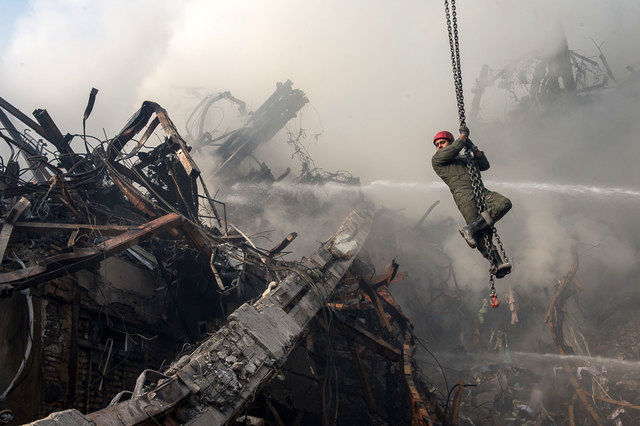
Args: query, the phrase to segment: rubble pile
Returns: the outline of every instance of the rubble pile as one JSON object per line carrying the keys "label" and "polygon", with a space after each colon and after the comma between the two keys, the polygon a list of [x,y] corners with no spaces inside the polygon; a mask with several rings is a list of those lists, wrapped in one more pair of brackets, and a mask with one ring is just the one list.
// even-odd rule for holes
{"label": "rubble pile", "polygon": [[[0,97],[0,133],[11,154],[0,165],[2,228],[0,232],[1,347],[0,410],[1,424],[18,424],[46,417],[41,424],[132,424],[148,422],[178,423],[279,422],[292,418],[310,423],[353,421],[367,417],[379,422],[413,421],[419,424],[445,416],[442,401],[428,401],[429,394],[413,364],[414,328],[386,289],[389,284],[403,277],[394,261],[387,272],[378,276],[358,254],[367,241],[376,210],[361,194],[344,207],[352,210],[340,227],[313,255],[292,262],[281,257],[299,234],[291,232],[278,243],[261,248],[231,220],[226,204],[212,197],[189,146],[162,106],[147,100],[113,139],[102,139],[84,134],[63,134],[45,109],[34,111],[35,121]],[[278,85],[275,93],[238,130],[225,134],[216,150],[215,174],[230,186],[246,180],[237,166],[283,127],[308,100],[288,82]],[[304,168],[298,181],[319,185],[328,181],[356,185],[357,178],[343,179],[314,167]],[[300,405],[299,380],[291,380],[296,362],[316,385]],[[190,121],[188,135],[201,147],[211,143],[215,137]],[[273,184],[278,182],[264,164],[262,179],[253,174],[252,182]],[[82,123],[89,119],[98,91],[92,89]],[[150,142],[151,136],[162,131],[161,143]],[[208,108],[214,100],[208,98],[197,108]],[[307,193],[313,211],[320,205]],[[245,107],[228,93],[225,97]]]}

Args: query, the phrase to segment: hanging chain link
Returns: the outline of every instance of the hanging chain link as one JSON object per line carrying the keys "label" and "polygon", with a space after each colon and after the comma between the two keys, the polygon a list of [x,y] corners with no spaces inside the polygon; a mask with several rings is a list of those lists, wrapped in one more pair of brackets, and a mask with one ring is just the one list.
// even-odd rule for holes
{"label": "hanging chain link", "polygon": [[[450,48],[454,82],[460,125],[466,127],[466,122],[462,81],[460,58],[455,0],[451,0],[451,7],[449,7],[449,0],[444,0],[446,19]],[[478,212],[486,211],[485,189],[479,172],[470,149],[465,146],[465,157],[467,170],[470,176],[472,185],[474,198]],[[483,236],[485,247],[491,266],[489,270],[490,292],[490,296],[495,296],[496,292],[494,283],[496,270],[494,265],[497,263],[491,248],[491,239],[494,238],[497,245],[505,262],[509,261],[499,236],[495,227],[491,225],[490,232],[484,232]]]}
{"label": "hanging chain link", "polygon": [[[464,97],[462,87],[462,81],[460,59],[458,38],[457,19],[455,0],[451,0],[451,13],[450,15],[449,0],[445,0],[445,5],[446,19],[450,48],[454,82],[459,117],[461,126],[466,126],[466,121],[464,103]],[[452,25],[451,14],[453,19],[453,23]]]}

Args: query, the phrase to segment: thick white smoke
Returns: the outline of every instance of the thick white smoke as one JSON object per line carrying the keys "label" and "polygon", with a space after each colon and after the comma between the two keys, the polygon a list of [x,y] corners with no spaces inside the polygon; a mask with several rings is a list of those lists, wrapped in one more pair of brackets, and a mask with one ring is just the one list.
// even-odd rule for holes
{"label": "thick white smoke", "polygon": [[[91,86],[100,89],[94,112],[88,123],[88,133],[113,136],[146,98],[163,104],[179,127],[203,94],[225,90],[248,102],[249,109],[257,108],[273,90],[275,82],[289,78],[307,94],[312,103],[293,125],[323,132],[319,143],[309,146],[317,164],[328,169],[346,169],[362,177],[364,184],[381,180],[429,185],[438,181],[428,162],[432,154],[431,137],[437,130],[458,128],[443,7],[439,2],[303,1],[144,1],[34,0],[17,22],[6,46],[0,46],[0,95],[27,113],[36,108],[46,107],[64,132],[79,132],[83,108]],[[635,164],[640,152],[635,136],[640,130],[638,100],[613,90],[588,105],[537,126],[506,122],[496,126],[471,123],[473,139],[486,151],[493,165],[486,177],[488,181],[623,187],[639,191],[640,169]],[[586,55],[594,55],[593,36],[602,46],[619,80],[627,76],[624,66],[640,62],[635,44],[640,5],[631,0],[617,2],[544,0],[529,2],[498,0],[486,2],[458,2],[465,90],[469,108],[471,89],[483,63],[499,67],[546,48],[562,27],[572,48]],[[515,209],[498,225],[517,266],[511,280],[518,283],[546,283],[568,268],[573,245],[601,244],[588,253],[594,265],[614,271],[625,270],[636,262],[640,238],[634,219],[640,209],[638,201],[577,195],[561,196],[538,190],[507,187],[495,188],[514,200]],[[402,209],[415,221],[436,198],[442,201],[429,220],[450,216],[462,223],[447,190],[421,191],[392,188],[387,191],[380,189],[369,191],[379,202]],[[444,245],[464,282],[484,282],[485,262],[453,232]],[[287,163],[290,151],[279,136],[260,152],[279,166]],[[482,115],[504,117],[504,110],[484,110]]]}

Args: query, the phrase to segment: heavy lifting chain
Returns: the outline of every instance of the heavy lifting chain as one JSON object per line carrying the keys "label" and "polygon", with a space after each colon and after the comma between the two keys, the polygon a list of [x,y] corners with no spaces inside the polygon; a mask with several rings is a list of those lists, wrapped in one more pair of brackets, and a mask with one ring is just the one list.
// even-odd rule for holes
{"label": "heavy lifting chain", "polygon": [[[451,7],[449,7],[449,0],[445,0],[445,10],[453,73],[456,96],[460,125],[466,127],[466,122],[459,47],[457,21],[455,0],[451,0]],[[474,198],[478,212],[486,211],[485,189],[479,172],[470,149],[465,146],[465,154],[467,170],[470,176],[473,189]],[[493,251],[490,249],[491,245],[491,235],[492,235],[498,247],[505,262],[509,261],[499,236],[495,227],[491,226],[491,234],[487,232],[483,233],[485,247],[491,266],[489,270],[490,290],[490,295],[492,306],[497,307],[497,302],[495,284],[495,275],[496,271],[494,265],[496,264]]]}

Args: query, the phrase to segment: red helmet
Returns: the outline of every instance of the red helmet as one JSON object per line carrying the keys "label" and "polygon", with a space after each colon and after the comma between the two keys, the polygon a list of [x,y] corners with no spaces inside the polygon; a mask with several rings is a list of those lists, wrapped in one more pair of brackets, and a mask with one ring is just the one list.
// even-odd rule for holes
{"label": "red helmet", "polygon": [[442,132],[438,132],[434,137],[433,142],[435,143],[436,140],[441,139],[446,139],[452,142],[454,141],[454,137],[451,132],[445,131],[440,131]]}

